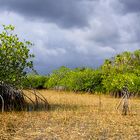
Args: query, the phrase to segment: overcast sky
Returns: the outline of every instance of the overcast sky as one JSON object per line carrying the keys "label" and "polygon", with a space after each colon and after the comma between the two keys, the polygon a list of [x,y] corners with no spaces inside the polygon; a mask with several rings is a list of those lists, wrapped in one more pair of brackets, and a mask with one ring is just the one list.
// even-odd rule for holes
{"label": "overcast sky", "polygon": [[20,37],[24,39],[29,40],[35,44],[31,51],[36,55],[35,60],[34,58],[35,67],[40,74],[45,74],[63,65],[72,68],[80,66],[88,66],[96,68],[102,64],[105,58],[109,58],[123,51],[133,51],[140,48],[140,0],[0,0],[0,25],[5,24],[13,24],[16,28],[16,32]]}

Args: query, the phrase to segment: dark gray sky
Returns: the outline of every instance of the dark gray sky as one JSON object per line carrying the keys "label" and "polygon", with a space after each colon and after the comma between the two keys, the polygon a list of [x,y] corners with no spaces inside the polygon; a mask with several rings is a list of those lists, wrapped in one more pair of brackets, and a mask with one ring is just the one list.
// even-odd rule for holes
{"label": "dark gray sky", "polygon": [[38,72],[44,74],[50,72],[54,69],[64,65],[72,68],[80,66],[84,66],[97,67],[102,64],[105,58],[109,58],[118,53],[125,51],[132,51],[140,48],[140,0],[0,0],[0,25],[5,24],[11,24],[16,27],[16,31],[21,38],[32,41],[35,45],[31,50],[36,56],[34,60],[35,66]]}

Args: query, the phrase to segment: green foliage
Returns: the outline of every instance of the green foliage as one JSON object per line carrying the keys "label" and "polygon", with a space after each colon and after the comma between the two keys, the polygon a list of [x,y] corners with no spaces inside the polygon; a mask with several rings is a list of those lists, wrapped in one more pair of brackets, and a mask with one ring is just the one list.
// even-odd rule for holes
{"label": "green foliage", "polygon": [[108,60],[106,60],[102,66],[103,80],[103,85],[106,90],[106,91],[111,92],[117,92],[121,91],[124,86],[128,86],[127,87],[130,92],[139,93],[140,91],[140,55],[140,50],[137,50],[131,53],[129,52],[123,52],[123,53],[116,56],[112,59]]}
{"label": "green foliage", "polygon": [[70,70],[69,68],[63,66],[61,67],[57,70],[53,71],[53,72],[49,77],[49,78],[48,82],[45,83],[45,87],[48,88],[53,88],[57,86],[61,86],[59,85],[63,86],[60,84],[64,84],[65,87],[65,83],[63,82],[62,81],[67,74]]}
{"label": "green foliage", "polygon": [[59,87],[70,91],[80,91],[89,92],[96,93],[94,92],[115,93],[120,93],[124,87],[124,86],[127,87],[130,92],[136,93],[140,94],[140,50],[136,50],[136,51],[131,53],[129,52],[125,52],[121,54],[117,55],[113,58],[109,59],[106,59],[104,63],[100,68],[96,70],[91,68],[86,68],[86,67],[71,69],[68,68],[63,66],[58,69],[54,71],[50,75],[46,76],[29,76],[28,78],[34,88],[36,88],[59,89]]}
{"label": "green foliage", "polygon": [[48,80],[48,77],[47,76],[35,75],[28,75],[26,80],[24,80],[24,88],[30,88],[41,89],[46,88],[45,85],[45,84]]}
{"label": "green foliage", "polygon": [[3,30],[0,34],[0,81],[5,82],[3,83],[11,84],[16,86],[21,85],[21,82],[25,75],[26,75],[26,71],[29,69],[33,69],[33,63],[31,60],[32,57],[34,57],[31,53],[30,55],[29,47],[33,44],[28,41],[20,41],[17,35],[13,33],[14,29],[15,28],[11,25],[7,26],[3,25]]}
{"label": "green foliage", "polygon": [[80,69],[82,68],[77,68],[73,70],[70,69],[63,66],[64,67],[60,67],[57,71],[56,69],[49,77],[49,80],[46,82],[45,87],[48,88],[55,89],[56,85],[58,88],[59,86],[71,91],[89,91],[91,92],[96,91],[100,91],[102,88],[102,77],[100,72],[96,70],[96,71],[92,69],[88,68]]}
{"label": "green foliage", "polygon": [[129,88],[127,89],[131,92],[138,90],[137,88],[136,90],[136,86],[138,78],[135,74],[125,73],[127,74],[121,74],[111,75],[107,77],[105,78],[107,79],[103,79],[103,84],[105,88],[108,92],[118,92],[122,90],[124,86]]}
{"label": "green foliage", "polygon": [[99,86],[101,89],[101,73],[99,73],[99,72],[92,69],[86,68],[85,69],[81,71],[82,70],[71,70],[68,74],[63,80],[64,82],[65,80],[65,84],[67,88],[67,89],[75,91],[85,91],[94,92],[99,90]]}
{"label": "green foliage", "polygon": [[116,92],[121,92],[124,86],[128,86],[127,87],[130,92],[139,93],[140,91],[140,50],[137,50],[131,53],[129,52],[124,52],[121,54],[117,55],[113,58],[109,59],[106,59],[104,63],[101,67],[100,69],[96,70],[89,68],[83,68],[69,69],[65,67],[62,67],[57,70],[54,71],[49,77],[49,79],[47,83],[46,82],[46,87],[51,88],[55,88],[55,86],[62,86],[64,87],[68,90],[75,91],[80,91],[101,92],[113,92],[118,93]]}

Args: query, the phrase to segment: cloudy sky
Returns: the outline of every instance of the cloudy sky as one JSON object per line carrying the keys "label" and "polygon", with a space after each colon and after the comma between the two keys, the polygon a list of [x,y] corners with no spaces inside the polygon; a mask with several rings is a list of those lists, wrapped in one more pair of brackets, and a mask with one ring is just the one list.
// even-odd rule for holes
{"label": "cloudy sky", "polygon": [[63,65],[72,68],[80,66],[88,66],[96,68],[102,64],[105,58],[109,58],[123,51],[133,51],[140,48],[140,0],[0,0],[0,25],[5,24],[13,24],[16,28],[16,32],[21,38],[32,41],[35,45],[31,50],[36,56],[34,60],[35,67],[39,73],[44,74],[50,72],[55,69]]}

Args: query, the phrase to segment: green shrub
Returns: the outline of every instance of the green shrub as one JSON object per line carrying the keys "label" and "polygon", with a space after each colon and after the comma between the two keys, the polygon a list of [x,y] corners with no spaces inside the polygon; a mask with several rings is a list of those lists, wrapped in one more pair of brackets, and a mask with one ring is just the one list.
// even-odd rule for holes
{"label": "green shrub", "polygon": [[48,78],[47,76],[34,75],[30,75],[26,78],[29,79],[25,81],[24,86],[26,88],[30,88],[41,89],[45,88],[45,83],[47,82]]}

